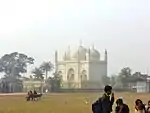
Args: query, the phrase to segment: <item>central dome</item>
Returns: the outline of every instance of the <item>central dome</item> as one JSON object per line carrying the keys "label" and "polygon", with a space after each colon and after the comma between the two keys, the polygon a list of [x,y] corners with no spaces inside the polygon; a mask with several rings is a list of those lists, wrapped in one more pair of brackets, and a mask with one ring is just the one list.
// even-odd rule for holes
{"label": "central dome", "polygon": [[75,59],[79,58],[81,60],[85,60],[86,55],[87,51],[87,49],[82,46],[79,46],[77,51],[74,53],[72,57]]}
{"label": "central dome", "polygon": [[77,49],[74,53],[73,51],[73,55],[70,49],[70,47],[68,47],[68,49],[65,53],[63,59],[68,61],[72,60],[75,61],[79,60],[84,61],[88,60],[95,61],[99,61],[100,59],[100,55],[99,51],[94,48],[94,45],[92,48],[86,49],[84,46],[80,45],[80,47],[79,45]]}

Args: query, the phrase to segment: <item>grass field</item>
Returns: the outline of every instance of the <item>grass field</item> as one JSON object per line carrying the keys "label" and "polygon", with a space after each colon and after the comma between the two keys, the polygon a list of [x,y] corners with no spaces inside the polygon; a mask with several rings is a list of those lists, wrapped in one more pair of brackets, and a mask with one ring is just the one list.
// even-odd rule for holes
{"label": "grass field", "polygon": [[[26,96],[0,96],[0,113],[92,113],[91,108],[91,103],[101,95],[98,93],[63,93],[61,94],[54,94],[44,95],[42,99],[43,100],[41,100],[37,102],[26,102],[25,97]],[[125,101],[129,106],[131,110],[131,113],[134,113],[134,103],[135,99],[140,98],[142,99],[144,103],[147,103],[148,99],[149,101],[150,94],[145,94],[127,93],[116,93],[115,96],[115,98],[119,97],[123,97]],[[87,102],[87,103],[85,102],[86,100]]]}

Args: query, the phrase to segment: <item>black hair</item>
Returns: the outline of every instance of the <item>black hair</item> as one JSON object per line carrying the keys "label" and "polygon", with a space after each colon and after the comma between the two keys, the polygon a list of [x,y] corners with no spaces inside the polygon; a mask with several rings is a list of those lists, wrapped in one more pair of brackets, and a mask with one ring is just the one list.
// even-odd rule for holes
{"label": "black hair", "polygon": [[108,85],[106,85],[104,89],[105,92],[108,92],[112,90],[112,87]]}
{"label": "black hair", "polygon": [[142,100],[138,99],[135,101],[135,104],[138,105],[140,101],[141,104],[143,104]]}
{"label": "black hair", "polygon": [[116,102],[116,104],[123,104],[123,99],[117,99]]}

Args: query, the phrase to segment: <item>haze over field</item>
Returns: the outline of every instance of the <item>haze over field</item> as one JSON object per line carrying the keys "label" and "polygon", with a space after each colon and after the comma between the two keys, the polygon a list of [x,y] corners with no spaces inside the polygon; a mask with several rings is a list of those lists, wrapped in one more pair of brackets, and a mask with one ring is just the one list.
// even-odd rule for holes
{"label": "haze over field", "polygon": [[150,54],[149,50],[150,46],[150,31],[149,33],[150,25],[150,1],[148,0],[143,1],[139,0],[123,0],[125,1],[117,0],[54,0],[0,0],[0,57],[6,53],[14,52],[15,51],[22,52],[30,56],[33,56],[36,60],[35,66],[44,61],[51,60],[53,61],[54,57],[54,52],[57,48],[60,52],[61,50],[61,55],[68,45],[78,46],[81,39],[84,45],[89,47],[94,43],[95,47],[100,51],[103,57],[105,47],[108,51],[109,58],[108,61],[108,68],[109,74],[117,73],[122,68],[126,66],[130,67],[135,71],[140,71],[146,74],[150,68]]}

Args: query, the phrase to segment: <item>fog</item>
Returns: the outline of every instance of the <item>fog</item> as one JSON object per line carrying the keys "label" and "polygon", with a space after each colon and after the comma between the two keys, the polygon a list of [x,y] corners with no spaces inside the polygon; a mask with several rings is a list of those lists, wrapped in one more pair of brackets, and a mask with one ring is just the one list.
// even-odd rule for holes
{"label": "fog", "polygon": [[4,54],[16,51],[24,53],[37,59],[35,65],[38,65],[44,61],[50,60],[53,61],[54,59],[54,53],[56,49],[61,53],[58,55],[62,55],[66,48],[70,45],[74,47],[79,45],[80,40],[82,40],[82,44],[89,47],[94,43],[96,49],[100,51],[103,58],[104,50],[107,49],[108,51],[108,70],[109,75],[119,72],[122,67],[129,66],[134,71],[140,71],[147,74],[150,69],[150,54],[149,50],[150,46],[150,31],[149,33],[150,25],[150,1],[146,0],[145,1],[137,0],[127,0],[123,1],[119,0],[77,0],[1,0],[0,3],[0,56],[4,55]]}

